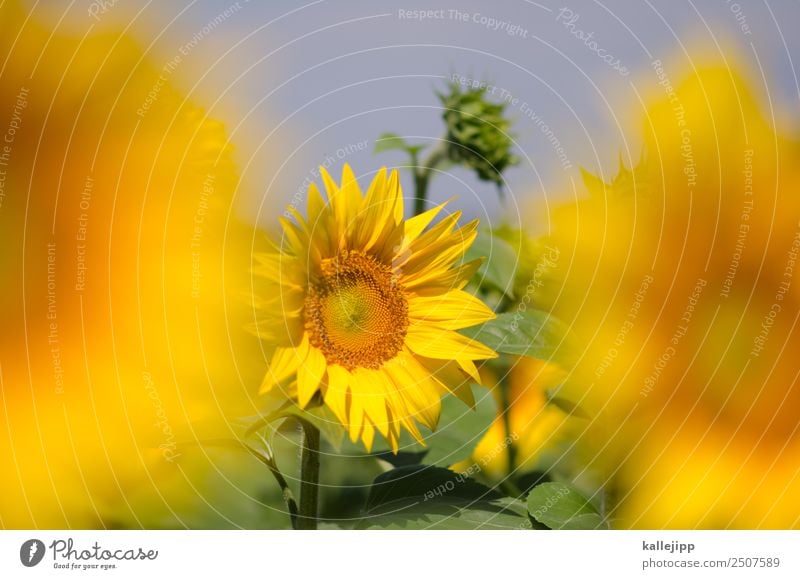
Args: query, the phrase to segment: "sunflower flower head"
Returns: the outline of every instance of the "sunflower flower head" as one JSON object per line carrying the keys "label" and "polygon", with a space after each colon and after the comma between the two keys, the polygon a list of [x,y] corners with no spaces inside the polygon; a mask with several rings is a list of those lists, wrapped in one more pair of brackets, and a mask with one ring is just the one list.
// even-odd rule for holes
{"label": "sunflower flower head", "polygon": [[[227,130],[162,73],[161,63],[145,52],[134,37],[114,27],[79,35],[52,21],[58,3],[31,4],[15,0],[0,3],[0,110],[6,149],[0,161],[0,321],[0,391],[3,419],[0,437],[0,528],[203,527],[237,515],[221,499],[231,479],[215,479],[215,472],[245,478],[253,464],[215,450],[203,452],[181,444],[230,433],[230,419],[252,408],[251,392],[234,387],[236,373],[249,383],[261,373],[259,342],[244,330],[249,308],[232,298],[247,285],[252,226],[231,216],[239,179]],[[158,100],[146,101],[154,86],[158,88]]]}
{"label": "sunflower flower head", "polygon": [[661,96],[647,107],[644,160],[633,170],[624,170],[612,181],[585,175],[590,195],[561,207],[555,217],[554,233],[545,241],[573,258],[560,263],[539,295],[541,304],[567,323],[582,353],[560,391],[593,418],[580,442],[592,462],[616,488],[619,499],[613,515],[616,526],[640,528],[800,528],[800,389],[797,381],[800,303],[796,261],[800,245],[800,200],[798,196],[800,147],[796,138],[769,124],[745,76],[732,67],[721,65],[693,71],[668,99]]}
{"label": "sunflower flower head", "polygon": [[479,260],[464,263],[463,255],[476,237],[477,220],[458,228],[458,211],[431,225],[445,205],[404,220],[404,203],[397,172],[379,171],[364,196],[349,165],[344,166],[340,185],[322,168],[326,198],[314,184],[309,188],[306,217],[291,206],[281,221],[284,239],[272,252],[256,255],[254,273],[260,283],[255,302],[260,315],[256,325],[257,334],[271,346],[271,361],[261,389],[263,394],[279,387],[303,409],[317,396],[347,429],[353,442],[360,438],[369,450],[377,429],[397,452],[402,427],[422,441],[417,421],[432,430],[438,422],[441,394],[450,393],[473,405],[469,379],[479,381],[474,361],[494,358],[494,351],[456,331],[494,318],[493,311],[463,289],[480,264]]}

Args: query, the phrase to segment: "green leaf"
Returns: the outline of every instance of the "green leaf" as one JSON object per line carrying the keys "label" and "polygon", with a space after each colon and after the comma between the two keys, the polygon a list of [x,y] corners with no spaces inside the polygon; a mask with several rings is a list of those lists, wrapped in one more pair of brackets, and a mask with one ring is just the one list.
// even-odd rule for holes
{"label": "green leaf", "polygon": [[527,356],[547,360],[556,358],[567,349],[562,346],[567,332],[562,323],[547,312],[536,310],[526,310],[498,314],[496,318],[478,326],[461,330],[461,333],[482,343],[500,353]]}
{"label": "green leaf", "polygon": [[480,280],[482,285],[489,286],[513,298],[515,273],[519,260],[517,253],[508,242],[494,235],[491,230],[483,228],[478,230],[477,237],[465,255],[465,261],[470,261],[479,258],[485,258],[477,273],[476,278]]}
{"label": "green leaf", "polygon": [[580,174],[585,187],[593,195],[600,197],[604,194],[607,186],[603,180],[599,177],[582,167],[580,167]]}
{"label": "green leaf", "polygon": [[373,511],[399,500],[418,498],[425,501],[445,495],[449,500],[486,501],[502,498],[499,493],[460,474],[444,468],[427,465],[407,465],[381,474],[372,483],[366,505],[367,511]]}
{"label": "green leaf", "polygon": [[471,408],[452,395],[445,397],[442,401],[442,409],[437,430],[424,438],[428,451],[423,460],[424,464],[447,466],[464,460],[471,456],[475,447],[489,429],[496,417],[497,410],[496,401],[489,391],[474,384],[472,388],[475,399],[475,408]]}
{"label": "green leaf", "polygon": [[530,491],[528,498],[528,513],[537,521],[552,529],[567,529],[574,530],[597,529],[606,529],[607,525],[601,516],[590,502],[573,486],[565,483],[555,482],[539,484]]}
{"label": "green leaf", "polygon": [[530,518],[519,514],[501,502],[497,504],[487,503],[479,503],[471,505],[442,500],[426,503],[396,505],[396,511],[373,514],[368,514],[356,525],[355,529],[395,529],[418,530],[440,529],[457,530],[512,530],[532,528]]}
{"label": "green leaf", "polygon": [[412,155],[416,155],[425,146],[417,145],[410,145],[401,137],[394,133],[384,133],[375,141],[374,153],[378,153],[393,150],[402,150],[407,152]]}
{"label": "green leaf", "polygon": [[396,511],[378,514],[368,514],[356,525],[355,529],[395,529],[418,530],[440,529],[457,530],[505,530],[532,529],[530,518],[520,515],[501,504],[480,504],[469,506],[443,501],[398,507]]}
{"label": "green leaf", "polygon": [[468,478],[443,468],[429,466],[413,465],[396,469],[382,474],[375,479],[368,498],[365,515],[355,528],[450,529],[508,529],[531,528],[530,522],[523,507],[519,502],[505,499],[499,493]]}
{"label": "green leaf", "polygon": [[[400,448],[401,453],[417,453],[423,464],[442,466],[448,466],[466,459],[471,456],[474,448],[495,420],[497,410],[496,403],[490,392],[476,385],[471,385],[476,403],[474,409],[469,407],[456,397],[449,395],[443,398],[438,430],[424,436],[424,447],[405,432],[401,435]],[[391,451],[386,441],[377,437],[371,453],[381,458]],[[353,455],[364,455],[364,449],[360,444],[351,444],[348,439],[342,446],[343,452]]]}
{"label": "green leaf", "polygon": [[386,462],[387,462],[395,468],[422,464],[423,461],[428,452],[427,450],[420,452],[409,452],[401,451],[396,454],[390,451],[375,453],[374,456]]}

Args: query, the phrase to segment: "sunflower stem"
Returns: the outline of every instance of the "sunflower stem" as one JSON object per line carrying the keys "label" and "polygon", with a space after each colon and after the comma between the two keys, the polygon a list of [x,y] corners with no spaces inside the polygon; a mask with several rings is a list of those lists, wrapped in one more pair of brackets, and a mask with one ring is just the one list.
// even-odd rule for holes
{"label": "sunflower stem", "polygon": [[279,469],[268,443],[263,437],[260,437],[264,445],[264,450],[257,449],[240,440],[223,438],[199,440],[194,443],[183,443],[182,445],[190,446],[197,445],[197,446],[230,448],[246,451],[266,466],[275,479],[281,489],[282,495],[289,512],[291,525],[293,529],[297,528],[298,509],[295,499],[287,481]]}
{"label": "sunflower stem", "polygon": [[414,215],[418,215],[422,213],[426,210],[428,186],[435,167],[447,159],[447,150],[446,141],[442,140],[431,152],[427,158],[421,163],[418,162],[416,151],[412,151],[411,156],[411,161],[414,173],[415,193],[415,198]]}
{"label": "sunflower stem", "polygon": [[301,472],[300,505],[300,511],[297,520],[297,529],[304,530],[317,530],[318,508],[319,474],[320,466],[320,432],[318,428],[306,421],[301,421],[302,429]]}
{"label": "sunflower stem", "polygon": [[513,441],[512,432],[511,418],[510,414],[512,403],[510,399],[510,385],[506,379],[500,385],[503,424],[507,441],[511,441],[508,446],[507,452],[508,460],[508,476],[513,477],[516,471],[517,453],[517,449]]}
{"label": "sunflower stem", "polygon": [[524,494],[518,486],[509,477],[502,480],[499,484],[499,488],[509,496],[515,498],[521,498]]}

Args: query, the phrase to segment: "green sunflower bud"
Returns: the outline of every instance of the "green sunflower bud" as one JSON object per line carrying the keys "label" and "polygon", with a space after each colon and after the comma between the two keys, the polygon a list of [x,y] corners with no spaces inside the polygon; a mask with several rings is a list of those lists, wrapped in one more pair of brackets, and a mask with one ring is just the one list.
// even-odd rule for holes
{"label": "green sunflower bud", "polygon": [[493,182],[500,186],[502,182],[501,172],[519,161],[511,152],[512,138],[510,131],[511,121],[504,117],[506,103],[493,103],[486,100],[485,88],[469,88],[463,91],[458,84],[452,83],[448,94],[438,94],[444,108],[443,118],[446,124],[447,156],[452,162],[465,165],[475,170],[481,180]]}

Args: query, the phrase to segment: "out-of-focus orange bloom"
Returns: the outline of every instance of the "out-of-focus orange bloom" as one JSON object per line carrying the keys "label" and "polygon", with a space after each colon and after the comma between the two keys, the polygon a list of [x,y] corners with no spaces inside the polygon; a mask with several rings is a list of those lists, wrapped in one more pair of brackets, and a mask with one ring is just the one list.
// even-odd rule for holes
{"label": "out-of-focus orange bloom", "polygon": [[569,326],[578,345],[577,362],[562,393],[592,415],[592,426],[582,440],[590,469],[600,469],[618,490],[617,526],[653,528],[800,528],[800,366],[798,362],[800,302],[800,147],[772,128],[740,74],[727,68],[703,68],[677,86],[677,70],[655,66],[653,70],[665,92],[650,106],[646,119],[646,158],[635,171],[623,171],[611,185],[587,175],[589,198],[560,208],[555,218],[555,232],[546,242],[559,248],[562,256],[540,300]]}
{"label": "out-of-focus orange bloom", "polygon": [[[542,464],[542,458],[557,459],[558,449],[568,423],[568,417],[561,409],[547,401],[547,390],[558,386],[563,378],[564,371],[555,364],[525,357],[516,358],[507,376],[507,393],[503,395],[504,386],[497,383],[497,378],[490,370],[482,369],[487,385],[492,385],[492,393],[498,405],[498,416],[476,447],[471,458],[452,467],[455,471],[481,472],[491,479],[501,479],[515,473],[519,474],[538,468],[547,468],[548,464]],[[514,464],[509,464],[512,456]],[[551,456],[544,456],[549,452]]]}
{"label": "out-of-focus orange bloom", "polygon": [[247,291],[252,229],[237,222],[232,207],[237,178],[224,128],[171,87],[169,64],[155,66],[128,37],[110,33],[69,38],[42,25],[13,1],[0,3],[0,325],[0,489],[0,527],[180,526],[194,505],[204,505],[208,474],[221,467],[204,451],[181,448],[177,443],[202,433],[184,428],[188,424],[204,424],[202,435],[229,434],[228,415],[252,411],[251,394],[264,371],[257,341],[246,333],[247,300],[231,297]]}

